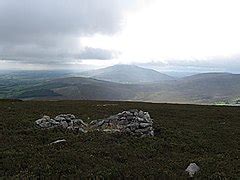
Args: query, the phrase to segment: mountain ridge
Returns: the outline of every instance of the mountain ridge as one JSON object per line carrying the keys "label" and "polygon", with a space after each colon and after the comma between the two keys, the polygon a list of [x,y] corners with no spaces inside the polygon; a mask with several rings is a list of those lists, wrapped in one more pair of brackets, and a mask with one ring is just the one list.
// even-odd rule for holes
{"label": "mountain ridge", "polygon": [[[51,73],[49,78],[44,78],[48,76],[42,72],[38,73],[37,78],[33,79],[32,77],[32,73],[25,74],[21,72],[20,77],[15,74],[8,75],[0,77],[0,98],[40,99],[80,99],[88,100],[86,99],[95,100],[119,100],[140,101],[157,102],[180,103],[200,103],[212,104],[220,102],[233,102],[240,98],[240,74],[224,73],[202,73],[178,79],[155,82],[142,83],[137,81],[131,81],[131,83],[126,83],[127,79],[124,79],[125,83],[114,82],[98,79],[95,77],[81,77],[65,75],[59,78],[59,74],[56,75]],[[111,74],[112,69],[125,69],[126,72],[130,67],[139,70],[146,69],[131,65],[118,65],[116,66],[107,68],[107,71]],[[135,73],[136,75],[140,77],[139,73]],[[105,68],[103,72],[107,72]]]}
{"label": "mountain ridge", "polygon": [[[160,102],[183,103],[212,103],[220,101],[232,101],[232,100],[240,97],[240,75],[227,74],[223,76],[215,76],[211,77],[203,75],[206,78],[201,78],[179,79],[175,81],[170,81],[148,84],[130,84],[118,83],[83,77],[70,77],[50,80],[28,88],[25,92],[13,98],[30,98],[32,93],[33,98],[48,99],[79,99],[102,100],[122,100],[139,101]],[[201,74],[194,77],[202,76]],[[45,95],[49,93],[49,96]]]}

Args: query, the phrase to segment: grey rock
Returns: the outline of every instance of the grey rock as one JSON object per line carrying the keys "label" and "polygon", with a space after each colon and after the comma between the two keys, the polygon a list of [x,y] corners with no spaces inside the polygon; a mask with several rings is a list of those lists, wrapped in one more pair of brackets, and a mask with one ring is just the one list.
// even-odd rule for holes
{"label": "grey rock", "polygon": [[151,123],[141,123],[139,124],[141,128],[142,126],[143,128],[151,126]]}
{"label": "grey rock", "polygon": [[41,128],[50,128],[51,127],[51,123],[47,122],[41,122],[43,123],[39,124]]}
{"label": "grey rock", "polygon": [[138,110],[136,109],[130,109],[129,112],[133,113],[137,112],[135,113],[138,113]]}
{"label": "grey rock", "polygon": [[139,123],[131,123],[126,126],[128,127],[139,127]]}
{"label": "grey rock", "polygon": [[142,122],[146,122],[147,123],[151,121],[147,120],[144,118],[137,117],[137,121]]}
{"label": "grey rock", "polygon": [[56,127],[60,125],[60,123],[55,121],[54,121],[50,123],[52,124],[52,126]]}
{"label": "grey rock", "polygon": [[105,120],[102,120],[96,123],[98,124],[95,125],[99,126],[102,126],[104,124]]}
{"label": "grey rock", "polygon": [[67,130],[74,130],[74,127],[73,126],[69,126],[68,125]]}
{"label": "grey rock", "polygon": [[82,128],[79,128],[79,132],[82,133],[87,133],[87,131]]}
{"label": "grey rock", "polygon": [[128,121],[124,120],[120,120],[119,123],[119,125],[127,125],[128,123]]}
{"label": "grey rock", "polygon": [[88,125],[87,124],[82,121],[84,120],[79,119],[76,119],[72,120],[74,126],[78,125],[79,126],[83,126],[87,127]]}
{"label": "grey rock", "polygon": [[63,121],[60,123],[62,127],[66,129],[68,127],[68,123],[65,121]]}
{"label": "grey rock", "polygon": [[146,120],[150,120],[151,119],[149,113],[144,113],[144,117]]}
{"label": "grey rock", "polygon": [[105,129],[109,127],[109,124],[107,123],[103,123],[100,127],[101,129]]}
{"label": "grey rock", "polygon": [[142,118],[144,117],[144,113],[141,109],[138,114],[139,117]]}
{"label": "grey rock", "polygon": [[73,126],[73,122],[71,120],[69,123],[68,121],[68,126]]}
{"label": "grey rock", "polygon": [[192,177],[194,177],[192,176],[200,170],[200,169],[199,165],[198,167],[196,163],[190,163],[188,167],[187,167],[185,171],[188,172],[189,176]]}
{"label": "grey rock", "polygon": [[56,121],[64,121],[65,119],[66,118],[59,116],[57,116],[53,119]]}
{"label": "grey rock", "polygon": [[141,138],[148,137],[148,134],[141,134],[140,138],[141,136]]}
{"label": "grey rock", "polygon": [[91,125],[97,124],[98,120],[94,120],[89,123]]}
{"label": "grey rock", "polygon": [[152,130],[151,127],[146,127],[148,128],[140,129],[135,130],[136,133],[144,133],[148,132]]}
{"label": "grey rock", "polygon": [[108,118],[106,119],[104,119],[104,123],[108,123],[112,120]]}
{"label": "grey rock", "polygon": [[52,128],[50,127],[55,126],[58,125],[54,122],[56,121],[51,120],[49,116],[43,116],[43,118],[36,120],[35,123],[38,127],[43,128]]}
{"label": "grey rock", "polygon": [[72,119],[76,119],[76,117],[72,114],[68,114],[71,120]]}
{"label": "grey rock", "polygon": [[131,132],[130,128],[126,128],[125,130],[124,128],[124,132],[130,133]]}
{"label": "grey rock", "polygon": [[134,116],[138,116],[138,112],[134,112]]}
{"label": "grey rock", "polygon": [[42,119],[48,120],[52,119],[48,116],[44,115]]}
{"label": "grey rock", "polygon": [[35,121],[36,126],[37,125],[40,125],[42,123],[42,119],[39,119]]}
{"label": "grey rock", "polygon": [[129,111],[125,111],[125,114],[128,116],[132,116],[133,114]]}
{"label": "grey rock", "polygon": [[118,119],[118,116],[116,115],[112,115],[114,116],[109,116],[111,117],[107,118],[109,121],[113,121]]}
{"label": "grey rock", "polygon": [[120,130],[118,129],[105,129],[103,130],[104,132],[115,133],[116,132],[120,132]]}
{"label": "grey rock", "polygon": [[127,115],[126,118],[128,120],[132,120],[133,119],[133,115]]}
{"label": "grey rock", "polygon": [[149,133],[150,136],[154,136],[154,131],[152,129]]}
{"label": "grey rock", "polygon": [[123,114],[122,113],[118,113],[117,116],[120,117],[118,116],[123,116]]}
{"label": "grey rock", "polygon": [[120,117],[120,120],[127,120],[126,117]]}

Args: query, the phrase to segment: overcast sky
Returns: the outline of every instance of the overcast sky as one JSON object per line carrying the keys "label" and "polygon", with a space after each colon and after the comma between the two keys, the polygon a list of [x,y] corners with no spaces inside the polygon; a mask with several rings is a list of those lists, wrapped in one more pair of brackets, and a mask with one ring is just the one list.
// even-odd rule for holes
{"label": "overcast sky", "polygon": [[135,64],[161,70],[170,70],[192,71],[196,70],[240,72],[240,0],[235,0],[0,0],[0,69],[81,69],[103,67],[120,63]]}

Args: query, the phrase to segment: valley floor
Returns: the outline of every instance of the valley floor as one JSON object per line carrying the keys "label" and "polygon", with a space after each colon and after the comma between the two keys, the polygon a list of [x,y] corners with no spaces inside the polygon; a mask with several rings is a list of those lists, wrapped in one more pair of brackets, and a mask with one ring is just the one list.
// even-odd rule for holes
{"label": "valley floor", "polygon": [[[146,177],[144,178],[163,177],[168,178],[179,177],[186,178],[187,176],[184,171],[190,162],[195,162],[201,169],[196,176],[200,178],[240,178],[240,120],[239,116],[240,112],[240,107],[212,106],[186,105],[143,103],[137,102],[71,101],[26,101],[0,100],[0,118],[2,126],[2,139],[1,143],[2,163],[1,177],[21,178],[40,177],[113,177]],[[48,115],[52,117],[62,113],[71,113],[89,123],[92,119],[99,119],[130,109],[141,109],[149,112],[154,121],[155,137],[140,138],[125,136],[118,134],[109,134],[97,132],[76,135],[76,134],[57,129],[47,130],[39,130],[34,127],[34,121],[40,118],[44,115]],[[57,139],[67,139],[65,144],[48,145]]]}

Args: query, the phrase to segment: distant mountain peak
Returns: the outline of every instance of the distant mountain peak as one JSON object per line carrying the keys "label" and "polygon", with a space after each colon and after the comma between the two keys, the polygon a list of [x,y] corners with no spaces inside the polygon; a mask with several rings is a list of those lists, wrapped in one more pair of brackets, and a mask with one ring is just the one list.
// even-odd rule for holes
{"label": "distant mountain peak", "polygon": [[81,75],[85,75],[87,77],[91,77],[96,79],[114,82],[123,83],[135,84],[144,83],[150,83],[163,81],[172,80],[175,78],[159,72],[155,70],[145,68],[130,64],[131,65],[125,64],[117,64],[115,65],[104,68],[90,71],[84,73]]}
{"label": "distant mountain peak", "polygon": [[117,66],[120,67],[139,67],[133,64],[116,64],[112,66],[108,66],[111,67]]}

